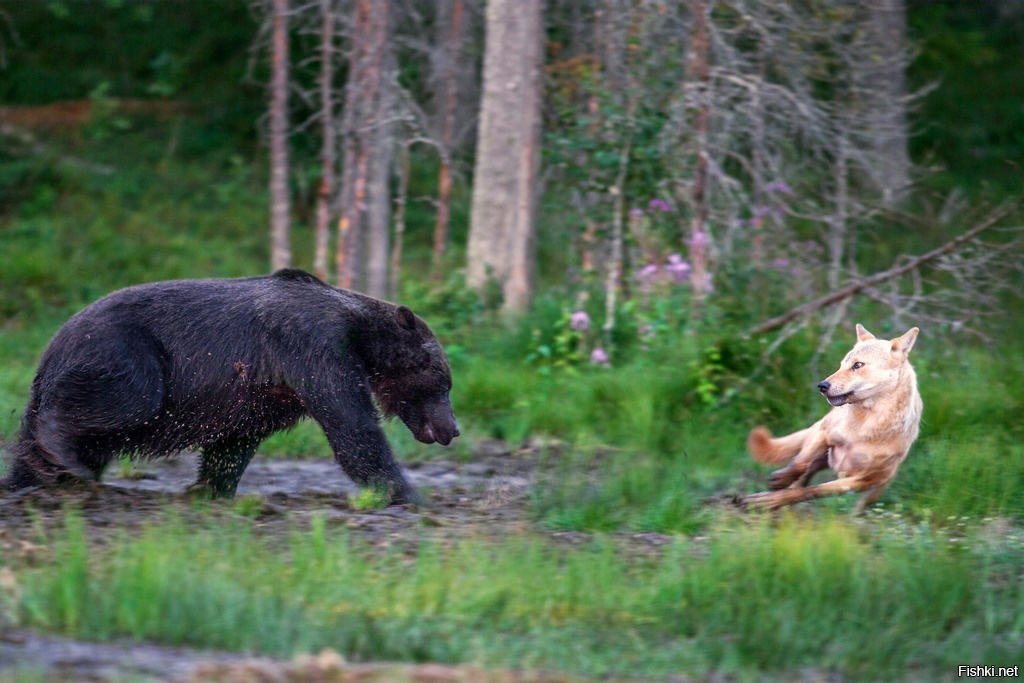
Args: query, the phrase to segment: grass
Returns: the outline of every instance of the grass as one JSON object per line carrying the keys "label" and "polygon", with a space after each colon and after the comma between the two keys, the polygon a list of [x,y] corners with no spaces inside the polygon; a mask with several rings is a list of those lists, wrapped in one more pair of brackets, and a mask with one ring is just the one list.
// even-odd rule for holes
{"label": "grass", "polygon": [[[801,519],[794,516],[736,524],[720,520],[706,545],[680,539],[658,560],[629,559],[604,537],[575,550],[559,549],[532,538],[513,538],[500,545],[465,538],[451,548],[425,543],[413,557],[373,551],[315,518],[309,530],[294,532],[285,550],[254,537],[244,521],[190,529],[174,517],[151,525],[135,538],[124,536],[99,546],[87,542],[81,518],[71,511],[64,532],[48,540],[56,560],[37,568],[18,567],[15,613],[24,625],[93,639],[119,636],[286,656],[332,646],[352,660],[465,661],[500,666],[539,667],[591,675],[658,676],[682,672],[699,675],[715,670],[745,677],[806,667],[872,680],[897,670],[944,676],[965,660],[1012,665],[1024,652],[1024,586],[1020,578],[994,581],[995,555],[982,540],[971,551],[928,537],[886,536],[841,518]],[[1008,551],[1018,570],[1024,553],[1020,538]]]}

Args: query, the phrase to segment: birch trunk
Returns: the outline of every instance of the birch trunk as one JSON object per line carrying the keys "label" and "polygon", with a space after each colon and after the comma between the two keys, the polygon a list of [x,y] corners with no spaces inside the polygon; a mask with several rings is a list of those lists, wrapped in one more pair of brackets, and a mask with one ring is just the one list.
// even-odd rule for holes
{"label": "birch trunk", "polygon": [[269,137],[271,164],[269,185],[271,234],[271,265],[273,270],[287,267],[291,264],[290,229],[290,201],[288,179],[288,113],[287,109],[289,52],[287,15],[288,11],[288,0],[272,0],[272,45],[270,99],[270,124]]}
{"label": "birch trunk", "polygon": [[328,281],[328,258],[331,210],[331,198],[334,192],[335,179],[336,149],[333,78],[334,32],[334,15],[333,0],[321,0],[322,20],[320,90],[322,142],[321,157],[321,176],[316,199],[315,243],[314,256],[314,274],[323,281]]}
{"label": "birch trunk", "polygon": [[534,267],[534,215],[536,209],[540,138],[540,70],[543,33],[541,0],[491,0],[487,7],[483,97],[472,203],[468,255],[467,281],[470,287],[482,291],[492,277],[502,285],[503,309],[506,313],[522,312],[528,307],[532,294]]}

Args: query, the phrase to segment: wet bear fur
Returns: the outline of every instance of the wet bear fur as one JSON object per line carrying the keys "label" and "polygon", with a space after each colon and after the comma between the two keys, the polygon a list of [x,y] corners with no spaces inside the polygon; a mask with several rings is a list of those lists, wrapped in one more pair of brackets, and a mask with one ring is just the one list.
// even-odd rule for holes
{"label": "wet bear fur", "polygon": [[9,489],[52,484],[77,478],[99,479],[106,466],[121,452],[151,458],[193,448],[201,449],[199,474],[193,488],[218,496],[231,496],[258,445],[272,433],[291,427],[307,415],[320,424],[341,467],[359,485],[386,488],[395,504],[416,500],[416,495],[395,459],[381,429],[373,395],[385,416],[399,417],[420,442],[448,444],[459,433],[450,402],[451,374],[445,353],[428,326],[409,309],[327,285],[304,271],[287,269],[268,276],[237,279],[181,280],[139,285],[113,293],[77,313],[58,331],[41,359],[3,486]]}

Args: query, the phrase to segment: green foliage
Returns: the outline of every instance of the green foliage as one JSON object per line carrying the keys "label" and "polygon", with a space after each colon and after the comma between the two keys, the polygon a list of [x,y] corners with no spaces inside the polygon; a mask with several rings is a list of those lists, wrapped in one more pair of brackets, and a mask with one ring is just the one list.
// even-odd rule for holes
{"label": "green foliage", "polygon": [[264,508],[264,502],[259,496],[253,495],[237,496],[232,503],[232,509],[234,513],[242,517],[254,519],[260,515]]}
{"label": "green foliage", "polygon": [[543,332],[539,329],[532,329],[531,337],[524,363],[536,368],[544,376],[556,371],[575,373],[578,365],[586,358],[585,334],[589,329],[589,317],[586,329],[574,329],[572,322],[574,314],[566,311],[550,329]]}
{"label": "green foliage", "polygon": [[912,670],[923,676],[940,676],[972,657],[991,664],[1012,665],[1022,656],[1024,589],[1019,581],[991,580],[1011,562],[1021,562],[1021,546],[996,546],[977,538],[978,552],[963,552],[953,543],[870,533],[843,519],[803,520],[787,515],[779,523],[719,524],[709,542],[676,541],[659,560],[631,559],[601,537],[578,548],[559,548],[518,537],[499,545],[467,539],[450,546],[425,542],[412,559],[374,552],[314,518],[308,530],[296,530],[284,547],[254,538],[247,521],[209,523],[197,528],[172,519],[101,546],[87,541],[81,518],[71,513],[64,533],[49,541],[58,560],[38,567],[15,567],[19,594],[3,593],[23,625],[98,639],[120,637],[287,656],[331,646],[352,660],[471,661],[493,666],[542,668],[600,676],[658,677],[683,671],[700,676],[716,671],[743,677],[808,668],[871,681]]}
{"label": "green foliage", "polygon": [[371,487],[367,487],[360,490],[358,494],[350,499],[350,504],[354,510],[374,510],[386,508],[390,503],[390,495],[386,490]]}
{"label": "green foliage", "polygon": [[939,84],[922,103],[921,120],[928,122],[912,140],[912,150],[917,156],[934,155],[943,168],[929,183],[944,191],[957,186],[975,191],[988,187],[1011,196],[1019,192],[1022,169],[1011,160],[1021,159],[1024,148],[1024,111],[1017,105],[1024,96],[1024,84],[1019,76],[1024,50],[1020,36],[1024,28],[1024,15],[998,3],[928,3],[915,7],[908,15],[908,28],[921,43],[921,52],[910,72],[911,82],[917,85]]}

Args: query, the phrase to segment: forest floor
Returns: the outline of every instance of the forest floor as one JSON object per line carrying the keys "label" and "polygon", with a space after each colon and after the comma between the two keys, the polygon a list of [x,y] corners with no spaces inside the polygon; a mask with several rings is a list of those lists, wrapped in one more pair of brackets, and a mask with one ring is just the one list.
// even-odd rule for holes
{"label": "forest floor", "polygon": [[[66,509],[76,509],[84,519],[90,542],[102,544],[174,514],[188,522],[219,515],[251,518],[253,533],[284,544],[295,529],[302,529],[314,515],[324,517],[329,527],[342,528],[375,548],[413,554],[425,540],[452,544],[469,537],[498,540],[511,535],[538,532],[529,510],[539,459],[534,449],[510,450],[498,443],[481,443],[472,462],[434,460],[407,465],[408,477],[429,502],[425,507],[395,506],[379,509],[352,507],[358,490],[331,460],[256,460],[248,467],[233,501],[198,501],[185,492],[198,467],[194,453],[112,468],[102,483],[58,490],[38,489],[0,495],[0,555],[14,553],[30,563],[50,561],[46,538],[63,528]],[[340,659],[331,653],[289,662],[132,642],[93,643],[27,631],[0,629],[0,682],[29,680],[94,681],[375,681],[379,680],[438,681],[566,681],[565,676],[434,665],[339,665]],[[657,554],[673,537],[654,533],[625,533],[616,540],[628,554]],[[572,546],[590,541],[590,533],[540,531],[551,543]]]}

